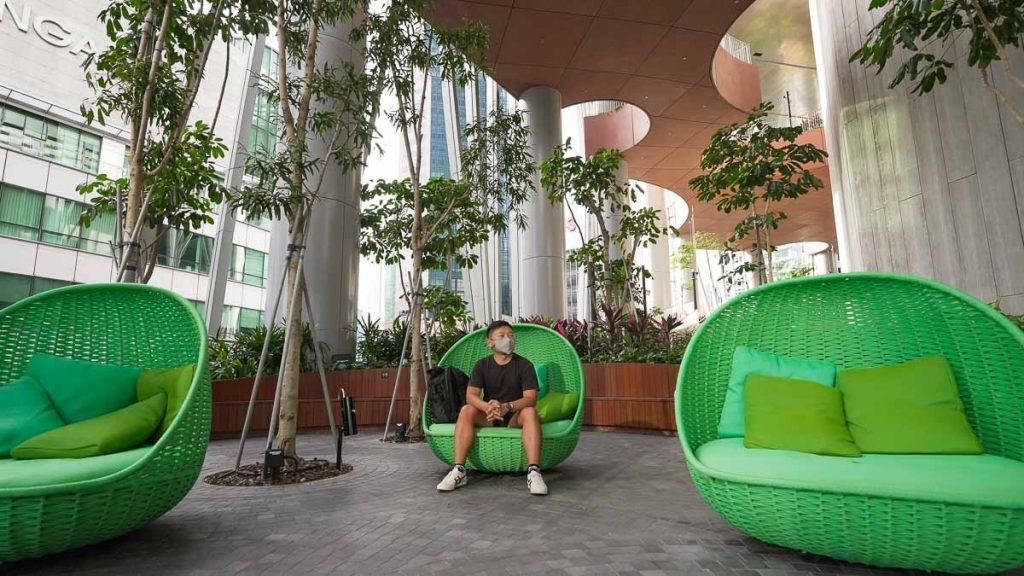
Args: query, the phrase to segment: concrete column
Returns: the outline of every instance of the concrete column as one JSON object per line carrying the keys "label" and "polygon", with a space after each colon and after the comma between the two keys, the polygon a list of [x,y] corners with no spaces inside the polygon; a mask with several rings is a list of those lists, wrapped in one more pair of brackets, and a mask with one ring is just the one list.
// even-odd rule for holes
{"label": "concrete column", "polygon": [[828,274],[836,272],[834,253],[833,249],[830,247],[812,256],[813,260],[814,271],[816,275]]}
{"label": "concrete column", "polygon": [[[523,234],[519,252],[520,266],[521,316],[539,315],[565,317],[565,228],[564,209],[562,204],[553,205],[548,199],[548,193],[540,186],[540,175],[538,170],[534,176],[536,194],[523,206],[529,227]],[[551,157],[553,148],[561,143],[561,95],[554,87],[536,86],[523,93],[522,98],[531,130],[530,143],[534,159],[538,165]]]}
{"label": "concrete column", "polygon": [[[649,265],[652,278],[648,283],[651,293],[648,302],[649,310],[657,307],[667,311],[672,307],[671,280],[671,266],[669,240],[668,236],[662,236],[658,242],[647,247]],[[665,200],[665,189],[652,185],[647,185],[647,206],[659,210],[659,227],[665,228],[669,226]]]}
{"label": "concrete column", "polygon": [[[229,203],[226,199],[220,205],[212,262],[205,305],[205,323],[209,334],[217,334],[221,327],[222,312],[229,270],[231,265],[233,242],[236,220]],[[247,149],[258,87],[266,37],[258,36],[251,45],[246,76],[247,81],[242,93],[239,113],[236,119],[231,159],[226,175],[228,189],[237,190],[242,185],[248,153]]]}
{"label": "concrete column", "polygon": [[[315,317],[312,321],[304,315],[303,320],[314,325],[316,339],[329,345],[332,357],[354,354],[357,315],[359,216],[361,170],[344,173],[332,162],[328,162],[318,202],[314,208],[307,241],[306,262],[304,267],[308,290]],[[348,42],[351,22],[321,32],[316,61],[317,67],[347,61],[362,65],[360,49]],[[288,236],[287,225],[282,224],[273,226],[271,234],[271,265],[269,286],[276,288],[284,269],[283,255],[287,248]],[[328,142],[312,137],[308,147],[313,158],[325,155]],[[269,316],[274,294],[268,294],[266,309]],[[282,305],[279,311],[279,320],[283,317],[286,307]],[[313,182],[319,175],[314,172],[308,178]]]}

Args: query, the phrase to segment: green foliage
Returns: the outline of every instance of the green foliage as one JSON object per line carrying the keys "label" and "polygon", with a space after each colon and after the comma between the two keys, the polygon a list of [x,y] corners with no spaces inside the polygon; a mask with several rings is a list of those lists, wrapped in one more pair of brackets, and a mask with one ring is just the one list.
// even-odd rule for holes
{"label": "green foliage", "polygon": [[[271,0],[222,0],[213,5],[193,0],[111,0],[98,15],[110,44],[101,53],[89,55],[84,63],[86,81],[96,98],[80,107],[88,123],[127,122],[133,136],[127,153],[132,175],[118,178],[104,173],[77,188],[80,193],[90,197],[91,204],[80,220],[86,226],[100,213],[116,214],[126,239],[141,241],[143,228],[151,231],[148,242],[138,251],[130,241],[116,252],[122,271],[126,259],[135,262],[140,253],[147,253],[147,268],[142,281],[147,280],[155,261],[157,242],[168,226],[190,232],[213,220],[211,214],[227,192],[213,162],[224,157],[228,147],[215,134],[216,114],[212,124],[189,121],[213,42],[229,42],[232,36],[265,33],[269,29],[264,15],[274,12]],[[140,222],[136,232],[130,224]]]}
{"label": "green foliage", "polygon": [[[209,352],[212,380],[221,380],[255,376],[267,329],[264,325],[259,327],[239,330],[232,339],[215,336],[209,337]],[[273,329],[265,367],[265,374],[278,374],[284,347],[285,330],[283,325],[276,325]],[[310,324],[304,324],[302,332],[302,344],[301,371],[306,372],[317,371],[313,332]],[[329,348],[325,342],[318,342],[321,352],[321,356],[326,361],[329,356]]]}
{"label": "green foliage", "polygon": [[768,120],[768,113],[774,108],[770,102],[764,102],[741,124],[731,124],[715,132],[707,149],[702,154],[701,167],[706,173],[691,179],[688,185],[697,192],[698,201],[714,203],[718,211],[728,214],[737,212],[743,215],[727,241],[722,266],[732,267],[725,276],[731,283],[734,278],[750,272],[761,273],[765,268],[764,263],[758,260],[735,265],[736,256],[732,253],[753,234],[755,245],[771,254],[770,231],[776,230],[787,217],[786,213],[772,210],[772,204],[787,199],[794,199],[823,187],[823,182],[805,166],[825,161],[827,153],[812,144],[795,144],[802,131],[801,127],[775,127]]}
{"label": "green foliage", "polygon": [[[1006,47],[1021,48],[1024,40],[1024,4],[1017,0],[872,0],[869,8],[885,10],[869,33],[864,44],[852,54],[850,60],[878,69],[879,74],[899,50],[903,53],[896,61],[902,61],[890,84],[891,89],[908,80],[915,83],[913,92],[923,95],[947,80],[947,71],[955,64],[945,58],[947,51],[941,48],[962,37],[966,38],[967,51],[966,65],[985,70],[995,61],[1007,62]],[[1018,85],[1018,89],[1024,92],[1024,85]]]}
{"label": "green foliage", "polygon": [[781,271],[776,274],[779,279],[786,279],[806,277],[812,276],[814,273],[814,265],[808,265],[800,267]]}
{"label": "green foliage", "polygon": [[545,326],[559,333],[569,341],[584,363],[636,363],[679,364],[692,336],[692,332],[679,330],[682,324],[679,319],[671,315],[660,317],[642,314],[630,315],[620,306],[602,305],[601,318],[593,323],[574,319],[555,319],[539,317],[526,318],[519,321]]}
{"label": "green foliage", "polygon": [[[623,156],[620,151],[602,149],[589,158],[567,155],[571,142],[567,140],[564,145],[555,147],[552,157],[540,166],[542,185],[549,190],[549,200],[553,203],[570,202],[580,206],[597,221],[601,233],[593,238],[583,238],[583,227],[569,203],[569,210],[580,236],[582,246],[570,254],[568,259],[584,269],[593,284],[601,278],[600,301],[623,303],[630,302],[642,277],[650,278],[649,272],[635,266],[635,258],[638,250],[656,242],[669,231],[659,225],[660,215],[658,210],[651,208],[636,209],[632,206],[642,191],[631,182],[621,183],[616,179]],[[606,211],[621,215],[618,230],[613,232],[608,227],[604,218]],[[611,257],[611,247],[617,247],[624,258],[614,261]]]}
{"label": "green foliage", "polygon": [[[694,248],[694,243],[685,239],[682,243],[672,255],[672,262],[673,268],[680,270],[685,269],[693,269],[695,266],[695,260],[696,256]],[[724,246],[713,233],[702,231],[696,231],[696,250],[723,250]]]}
{"label": "green foliage", "polygon": [[[364,156],[372,141],[382,88],[377,78],[351,62],[331,61],[312,67],[308,64],[315,59],[308,48],[319,49],[318,38],[327,31],[349,21],[368,10],[369,0],[294,0],[281,3],[282,14],[272,13],[278,28],[279,69],[260,79],[262,85],[275,88],[264,93],[270,106],[280,111],[278,140],[283,143],[274,153],[249,155],[246,172],[256,177],[253,182],[242,187],[233,201],[234,206],[250,217],[285,218],[292,224],[302,221],[319,197],[324,175],[330,166],[336,166],[341,173],[347,173],[364,164]],[[356,26],[349,36],[356,43],[366,34],[362,26]],[[280,80],[282,74],[286,77],[283,89]]]}

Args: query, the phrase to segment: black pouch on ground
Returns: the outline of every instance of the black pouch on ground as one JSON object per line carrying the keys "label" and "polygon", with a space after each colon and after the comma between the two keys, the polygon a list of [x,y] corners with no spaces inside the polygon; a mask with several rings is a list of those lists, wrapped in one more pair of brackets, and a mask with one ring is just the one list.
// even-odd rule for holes
{"label": "black pouch on ground", "polygon": [[453,423],[457,421],[458,415],[465,401],[469,377],[458,368],[450,367],[435,367],[427,370],[428,378],[427,384],[429,395],[429,407],[432,423]]}

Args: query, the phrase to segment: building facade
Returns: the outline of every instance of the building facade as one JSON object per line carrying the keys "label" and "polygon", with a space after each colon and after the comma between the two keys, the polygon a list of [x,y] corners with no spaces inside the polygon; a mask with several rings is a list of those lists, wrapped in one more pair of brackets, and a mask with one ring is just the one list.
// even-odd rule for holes
{"label": "building facade", "polygon": [[[128,137],[123,125],[89,125],[78,110],[94,96],[85,82],[82,64],[87,55],[103,49],[107,38],[96,16],[106,3],[101,0],[84,0],[70,3],[57,0],[1,0],[0,5],[0,255],[0,306],[49,288],[79,283],[108,282],[117,279],[112,251],[116,231],[112,215],[100,217],[84,228],[77,221],[88,200],[76,188],[103,173],[115,179],[125,175]],[[224,302],[219,318],[226,332],[262,324],[264,315],[270,235],[268,222],[239,220],[234,229]],[[172,229],[158,241],[157,265],[148,284],[176,291],[205,313],[214,239],[223,217],[215,215],[215,222],[190,233]],[[245,80],[246,44],[215,45],[193,119],[212,120],[223,78],[224,60],[230,55],[233,64],[223,97],[225,102],[215,131],[230,144]],[[265,105],[254,120],[253,138],[264,138],[272,115]]]}

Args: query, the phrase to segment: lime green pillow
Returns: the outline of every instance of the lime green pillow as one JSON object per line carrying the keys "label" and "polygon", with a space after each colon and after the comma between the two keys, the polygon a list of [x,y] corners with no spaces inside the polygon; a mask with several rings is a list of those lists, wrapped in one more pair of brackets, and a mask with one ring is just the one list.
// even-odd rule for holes
{"label": "lime green pillow", "polygon": [[158,437],[167,430],[180,410],[191,387],[195,372],[196,364],[190,364],[181,367],[169,369],[154,369],[145,371],[139,376],[137,384],[137,398],[141,401],[162,393],[166,395],[167,402],[166,413],[156,432]]}
{"label": "lime green pillow", "polygon": [[744,387],[750,374],[759,374],[813,381],[833,388],[837,369],[834,363],[827,361],[796,359],[759,351],[746,346],[739,346],[735,350],[719,427],[719,436],[723,438],[734,437],[744,437]]}
{"label": "lime green pillow", "polygon": [[966,417],[953,374],[948,362],[942,356],[931,356],[892,366],[843,370],[837,376],[838,388],[843,395],[846,415],[852,437],[862,452],[893,454],[982,454],[983,448]]}
{"label": "lime green pillow", "polygon": [[65,458],[83,458],[125,451],[142,443],[152,435],[163,419],[167,403],[167,396],[162,393],[105,415],[61,427],[30,438],[14,448],[11,453],[14,458],[21,459]]}
{"label": "lime green pillow", "polygon": [[579,393],[566,393],[550,390],[544,397],[537,402],[535,408],[542,423],[546,423],[561,420],[572,419],[578,407],[579,401]]}
{"label": "lime green pillow", "polygon": [[142,370],[134,367],[108,365],[92,362],[63,358],[45,354],[34,354],[30,360],[25,372],[36,379],[43,386],[64,422],[73,423],[101,416],[128,406],[137,401],[136,382]]}
{"label": "lime green pillow", "polygon": [[50,430],[64,426],[64,422],[59,416],[45,390],[33,377],[27,375],[0,387],[0,458],[7,458],[14,447],[27,439]]}
{"label": "lime green pillow", "polygon": [[744,446],[748,448],[759,448],[787,450],[830,456],[860,456],[861,452],[853,440],[847,427],[841,392],[833,388],[811,381],[754,374],[748,377],[745,388],[745,425]]}
{"label": "lime green pillow", "polygon": [[535,365],[535,370],[538,382],[538,400],[542,398],[547,394],[549,389],[548,384],[548,364]]}

